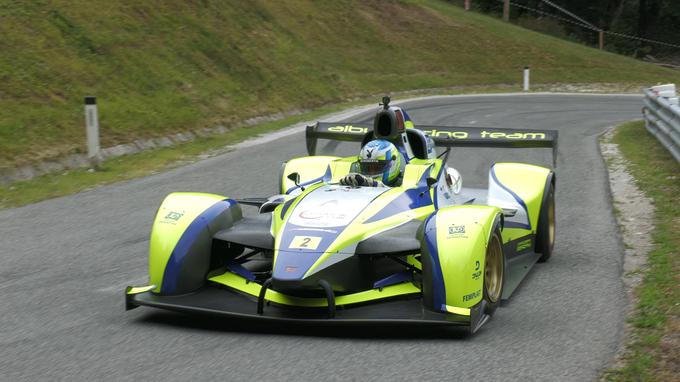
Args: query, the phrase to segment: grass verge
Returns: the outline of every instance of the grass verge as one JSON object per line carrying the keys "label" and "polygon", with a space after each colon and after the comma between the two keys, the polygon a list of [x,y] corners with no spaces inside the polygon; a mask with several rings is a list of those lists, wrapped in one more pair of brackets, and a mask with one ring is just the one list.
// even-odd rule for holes
{"label": "grass verge", "polygon": [[153,174],[228,151],[229,146],[260,134],[276,130],[350,106],[346,104],[319,108],[311,112],[257,125],[235,129],[224,134],[208,137],[200,137],[189,142],[106,160],[97,171],[84,168],[48,174],[24,181],[19,181],[6,185],[0,185],[0,208],[17,207],[56,197],[68,195],[100,186]]}
{"label": "grass verge", "polygon": [[654,219],[655,227],[652,234],[653,247],[648,256],[648,263],[642,283],[636,288],[637,304],[634,314],[628,319],[632,329],[623,366],[605,371],[604,378],[609,381],[664,381],[677,380],[680,367],[680,277],[680,203],[680,166],[655,138],[646,131],[642,120],[625,124],[617,128],[613,143],[618,144],[620,150],[627,162],[627,169],[635,179],[638,186],[648,197],[652,198],[656,208]]}

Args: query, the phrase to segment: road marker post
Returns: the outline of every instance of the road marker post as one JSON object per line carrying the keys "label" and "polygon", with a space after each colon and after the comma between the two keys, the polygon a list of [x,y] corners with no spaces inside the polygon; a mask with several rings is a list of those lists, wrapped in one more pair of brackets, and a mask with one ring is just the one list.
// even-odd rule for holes
{"label": "road marker post", "polygon": [[530,68],[527,66],[525,66],[523,72],[523,90],[525,91],[529,91],[530,87]]}
{"label": "road marker post", "polygon": [[85,106],[86,132],[87,142],[87,153],[90,164],[94,169],[98,169],[101,161],[100,151],[99,132],[98,111],[97,113],[96,97],[92,96],[87,96],[84,98]]}

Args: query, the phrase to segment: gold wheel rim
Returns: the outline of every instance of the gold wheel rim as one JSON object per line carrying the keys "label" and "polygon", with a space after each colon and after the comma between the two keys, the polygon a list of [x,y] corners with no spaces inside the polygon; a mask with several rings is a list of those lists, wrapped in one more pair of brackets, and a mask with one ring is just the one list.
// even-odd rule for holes
{"label": "gold wheel rim", "polygon": [[488,299],[493,303],[499,300],[501,292],[503,280],[503,267],[502,250],[500,241],[497,235],[493,235],[490,245],[487,249],[485,263],[485,272],[484,283]]}
{"label": "gold wheel rim", "polygon": [[555,209],[554,194],[551,193],[549,201],[548,213],[549,237],[549,243],[551,249],[554,245],[555,237]]}

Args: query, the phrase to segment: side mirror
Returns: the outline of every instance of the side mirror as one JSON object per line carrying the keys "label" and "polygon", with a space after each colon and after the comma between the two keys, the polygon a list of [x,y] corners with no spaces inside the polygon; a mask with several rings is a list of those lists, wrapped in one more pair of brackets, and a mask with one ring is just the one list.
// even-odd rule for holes
{"label": "side mirror", "polygon": [[304,188],[300,186],[300,176],[298,172],[292,172],[294,173],[290,173],[287,177],[289,180],[293,181],[296,186],[300,187],[303,192],[304,190]]}

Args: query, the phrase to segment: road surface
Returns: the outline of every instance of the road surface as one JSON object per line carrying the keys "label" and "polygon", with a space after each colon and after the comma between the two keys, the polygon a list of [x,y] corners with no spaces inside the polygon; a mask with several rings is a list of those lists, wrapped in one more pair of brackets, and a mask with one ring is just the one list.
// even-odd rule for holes
{"label": "road surface", "polygon": [[[123,288],[130,284],[143,285],[146,281],[148,235],[153,216],[164,195],[173,191],[203,191],[238,197],[273,194],[281,161],[305,153],[303,133],[283,134],[274,141],[244,145],[234,151],[164,173],[0,212],[0,381],[42,380],[192,381],[215,380],[244,381],[270,380],[538,380],[577,381],[592,380],[612,356],[622,336],[625,301],[621,278],[623,249],[613,215],[605,166],[598,150],[597,138],[606,128],[640,116],[641,96],[535,95],[509,95],[434,97],[403,103],[416,123],[560,130],[557,176],[557,241],[551,261],[537,265],[509,302],[502,306],[491,321],[474,336],[461,338],[448,332],[387,327],[363,330],[254,324],[188,316],[145,308],[123,311]],[[465,186],[485,186],[488,166],[491,160],[521,160],[550,165],[550,152],[542,149],[524,151],[459,149],[450,157],[450,164],[462,171]],[[370,119],[370,112],[352,118],[357,121]]]}

